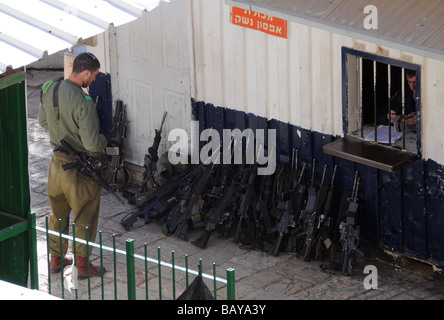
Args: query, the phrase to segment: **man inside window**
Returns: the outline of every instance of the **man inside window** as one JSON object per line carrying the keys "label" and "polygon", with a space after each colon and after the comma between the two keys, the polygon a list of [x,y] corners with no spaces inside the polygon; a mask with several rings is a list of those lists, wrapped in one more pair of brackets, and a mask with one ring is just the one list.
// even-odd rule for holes
{"label": "man inside window", "polygon": [[412,70],[406,69],[405,71],[408,88],[405,88],[405,95],[404,114],[403,118],[402,105],[402,89],[399,89],[391,99],[390,103],[391,111],[389,117],[391,117],[392,123],[395,127],[396,131],[404,131],[404,120],[405,122],[405,131],[416,131],[417,112],[416,111],[416,72]]}

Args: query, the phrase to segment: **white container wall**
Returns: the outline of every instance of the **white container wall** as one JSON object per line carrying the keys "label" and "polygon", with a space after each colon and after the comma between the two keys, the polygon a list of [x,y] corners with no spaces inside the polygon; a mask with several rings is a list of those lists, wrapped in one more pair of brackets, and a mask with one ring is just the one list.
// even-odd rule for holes
{"label": "white container wall", "polygon": [[194,73],[193,71],[192,94],[195,100],[259,115],[271,119],[275,119],[318,132],[334,135],[343,135],[342,94],[342,71],[341,48],[346,47],[422,66],[421,79],[422,98],[421,115],[422,156],[444,165],[444,138],[437,132],[444,120],[444,62],[372,43],[354,39],[343,35],[297,23],[288,20],[288,40],[235,25],[230,22],[230,7],[222,0],[193,0],[190,19],[192,26]]}

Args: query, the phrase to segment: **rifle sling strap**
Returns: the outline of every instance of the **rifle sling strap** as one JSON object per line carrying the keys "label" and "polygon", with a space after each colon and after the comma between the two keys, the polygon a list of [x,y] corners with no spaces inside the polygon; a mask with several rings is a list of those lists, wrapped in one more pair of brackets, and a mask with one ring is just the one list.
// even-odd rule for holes
{"label": "rifle sling strap", "polygon": [[61,83],[61,81],[57,81],[55,84],[55,86],[53,92],[53,106],[54,108],[58,108],[59,104],[59,96],[58,98],[59,87]]}
{"label": "rifle sling strap", "polygon": [[56,124],[56,128],[58,137],[61,138],[60,136],[59,123],[58,124],[59,118],[59,107],[58,109],[59,103],[59,94],[58,96],[59,91],[59,87],[61,83],[61,81],[57,81],[54,85],[53,96],[53,106],[54,116]]}

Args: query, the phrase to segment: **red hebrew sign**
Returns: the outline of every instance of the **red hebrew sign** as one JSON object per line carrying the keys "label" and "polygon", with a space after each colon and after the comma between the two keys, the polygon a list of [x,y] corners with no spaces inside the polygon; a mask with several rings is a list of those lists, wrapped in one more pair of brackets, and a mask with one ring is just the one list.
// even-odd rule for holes
{"label": "red hebrew sign", "polygon": [[256,12],[248,10],[235,7],[231,7],[231,14],[230,19],[233,24],[261,31],[266,33],[272,35],[284,38],[287,38],[287,20],[282,19]]}

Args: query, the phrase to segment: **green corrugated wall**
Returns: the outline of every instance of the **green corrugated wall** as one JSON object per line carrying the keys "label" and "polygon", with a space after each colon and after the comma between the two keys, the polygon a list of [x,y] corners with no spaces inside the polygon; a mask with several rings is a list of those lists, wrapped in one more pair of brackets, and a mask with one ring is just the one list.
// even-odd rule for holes
{"label": "green corrugated wall", "polygon": [[[28,166],[27,121],[26,94],[26,76],[25,71],[0,79],[0,211],[27,219],[30,212],[30,196]],[[23,286],[27,286],[29,257],[28,246],[28,233],[23,233],[4,241],[0,242],[0,279]],[[0,216],[0,230],[7,228],[11,222]]]}

